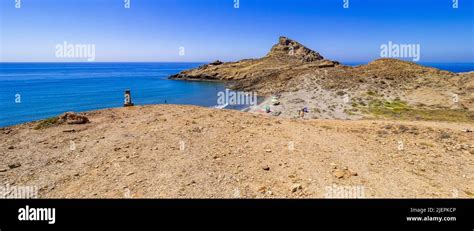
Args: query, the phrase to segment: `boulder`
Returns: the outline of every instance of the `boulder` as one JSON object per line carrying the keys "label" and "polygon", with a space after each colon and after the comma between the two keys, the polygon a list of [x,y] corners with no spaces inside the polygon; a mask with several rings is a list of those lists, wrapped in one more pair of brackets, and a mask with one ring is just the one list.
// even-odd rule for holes
{"label": "boulder", "polygon": [[291,187],[291,192],[295,193],[296,192],[300,190],[302,190],[302,186],[299,184],[293,184]]}
{"label": "boulder", "polygon": [[217,60],[213,62],[208,65],[215,65],[213,66],[217,65],[220,65],[224,63],[219,60]]}
{"label": "boulder", "polygon": [[58,118],[58,123],[63,124],[84,124],[90,122],[88,118],[86,116],[82,115],[72,112],[68,112],[61,114]]}

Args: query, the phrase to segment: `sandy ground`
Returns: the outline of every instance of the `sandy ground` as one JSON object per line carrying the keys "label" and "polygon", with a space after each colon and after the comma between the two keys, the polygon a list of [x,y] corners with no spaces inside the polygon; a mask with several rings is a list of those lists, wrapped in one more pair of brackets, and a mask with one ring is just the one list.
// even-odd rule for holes
{"label": "sandy ground", "polygon": [[[254,106],[250,106],[246,111],[264,115],[277,116],[287,118],[299,118],[298,110],[301,110],[306,107],[308,112],[304,114],[303,119],[340,119],[344,120],[355,119],[360,119],[363,117],[359,115],[350,115],[344,111],[353,107],[350,106],[350,97],[348,94],[338,95],[332,91],[325,90],[320,88],[318,88],[311,91],[305,90],[300,90],[293,92],[287,92],[279,94],[277,98],[279,104],[275,106],[272,102],[273,96],[267,97],[259,104]],[[265,106],[269,106],[271,111],[270,113],[266,113]]]}
{"label": "sandy ground", "polygon": [[86,113],[91,122],[83,125],[63,125],[37,130],[33,129],[36,123],[29,123],[0,130],[0,182],[14,186],[38,186],[39,197],[46,198],[255,198],[263,197],[280,198],[309,197],[313,198],[336,197],[354,197],[377,198],[449,198],[453,197],[474,198],[474,133],[462,131],[467,128],[473,130],[473,124],[438,122],[413,122],[362,120],[357,121],[337,120],[296,120],[227,110],[211,109],[192,106],[156,105],[102,110]]}

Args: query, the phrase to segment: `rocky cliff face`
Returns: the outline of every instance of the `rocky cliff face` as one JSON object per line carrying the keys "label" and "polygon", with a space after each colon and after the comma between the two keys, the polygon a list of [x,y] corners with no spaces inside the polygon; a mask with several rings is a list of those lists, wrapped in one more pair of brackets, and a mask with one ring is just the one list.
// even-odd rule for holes
{"label": "rocky cliff face", "polygon": [[298,42],[283,36],[279,38],[279,42],[272,47],[270,51],[267,55],[267,57],[284,57],[291,58],[299,60],[303,62],[310,62],[319,61],[325,59],[320,54],[306,47]]}

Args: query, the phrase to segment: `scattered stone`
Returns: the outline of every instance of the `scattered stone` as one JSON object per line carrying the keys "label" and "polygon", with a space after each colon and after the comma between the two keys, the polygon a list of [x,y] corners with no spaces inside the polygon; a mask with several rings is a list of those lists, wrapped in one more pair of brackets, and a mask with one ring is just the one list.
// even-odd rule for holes
{"label": "scattered stone", "polygon": [[125,175],[128,176],[135,174],[134,173],[134,172],[130,172]]}
{"label": "scattered stone", "polygon": [[5,172],[9,169],[3,168],[1,170],[0,168],[0,172]]}
{"label": "scattered stone", "polygon": [[268,153],[273,152],[271,151],[273,150],[269,149],[264,150]]}
{"label": "scattered stone", "polygon": [[346,93],[344,91],[340,90],[336,92],[336,95],[341,96],[345,95]]}
{"label": "scattered stone", "polygon": [[70,129],[66,130],[61,131],[67,133],[73,132],[76,132],[76,130],[74,129]]}
{"label": "scattered stone", "polygon": [[195,182],[197,181],[193,180],[191,181],[187,184],[185,185],[188,186],[189,186],[197,183]]}
{"label": "scattered stone", "polygon": [[8,149],[10,149],[10,150],[15,148],[13,147],[15,146],[9,146]]}
{"label": "scattered stone", "polygon": [[332,169],[336,169],[337,168],[337,164],[333,163],[330,163],[330,164],[332,168]]}
{"label": "scattered stone", "polygon": [[14,164],[10,164],[7,166],[11,169],[17,168],[21,166],[21,164],[19,163],[12,163]]}
{"label": "scattered stone", "polygon": [[302,186],[299,184],[293,184],[291,187],[291,192],[294,193],[298,191],[298,190],[302,190]]}
{"label": "scattered stone", "polygon": [[280,111],[275,111],[271,113],[273,117],[274,116],[280,116],[282,112]]}
{"label": "scattered stone", "polygon": [[202,127],[194,127],[192,130],[192,132],[200,133],[205,129]]}
{"label": "scattered stone", "polygon": [[385,125],[383,128],[388,130],[391,129],[392,129],[392,125]]}
{"label": "scattered stone", "polygon": [[265,194],[267,190],[266,186],[261,186],[263,187],[260,187],[257,191],[263,194],[264,192]]}
{"label": "scattered stone", "polygon": [[58,117],[58,123],[63,124],[84,124],[90,122],[88,118],[86,116],[82,115],[72,112],[67,112],[65,113],[64,113]]}
{"label": "scattered stone", "polygon": [[267,165],[266,165],[262,167],[263,170],[268,171],[270,170],[270,167]]}
{"label": "scattered stone", "polygon": [[340,169],[336,169],[338,170],[335,170],[334,175],[337,179],[340,179],[344,177],[345,173],[345,171]]}
{"label": "scattered stone", "polygon": [[119,147],[116,147],[112,150],[117,151],[118,151],[122,148]]}
{"label": "scattered stone", "polygon": [[442,131],[440,134],[439,138],[442,139],[447,139],[451,138],[451,135],[449,133]]}
{"label": "scattered stone", "polygon": [[403,125],[399,125],[398,127],[400,132],[404,133],[405,132],[409,130],[409,128],[407,126]]}

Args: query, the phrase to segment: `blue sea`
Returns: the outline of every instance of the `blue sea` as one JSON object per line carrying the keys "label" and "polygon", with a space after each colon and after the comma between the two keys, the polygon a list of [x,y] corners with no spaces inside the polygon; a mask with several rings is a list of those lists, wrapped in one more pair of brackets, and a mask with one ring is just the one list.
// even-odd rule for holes
{"label": "blue sea", "polygon": [[189,104],[210,107],[217,105],[217,92],[226,90],[223,83],[209,82],[198,82],[171,80],[166,79],[171,75],[186,69],[195,68],[202,63],[0,63],[0,127],[52,117],[67,111],[79,112],[114,107],[123,107],[125,89],[131,89],[132,100],[136,105],[155,104]]}
{"label": "blue sea", "polygon": [[[172,80],[166,79],[171,75],[186,69],[195,68],[203,63],[0,63],[0,127],[8,126],[30,121],[48,118],[69,111],[78,112],[123,106],[125,90],[130,88],[133,102],[137,105],[154,104],[187,104],[214,107],[217,103],[217,93],[226,89],[223,83],[209,82],[196,82]],[[474,71],[474,63],[444,64],[432,64],[427,65],[455,72]]]}

